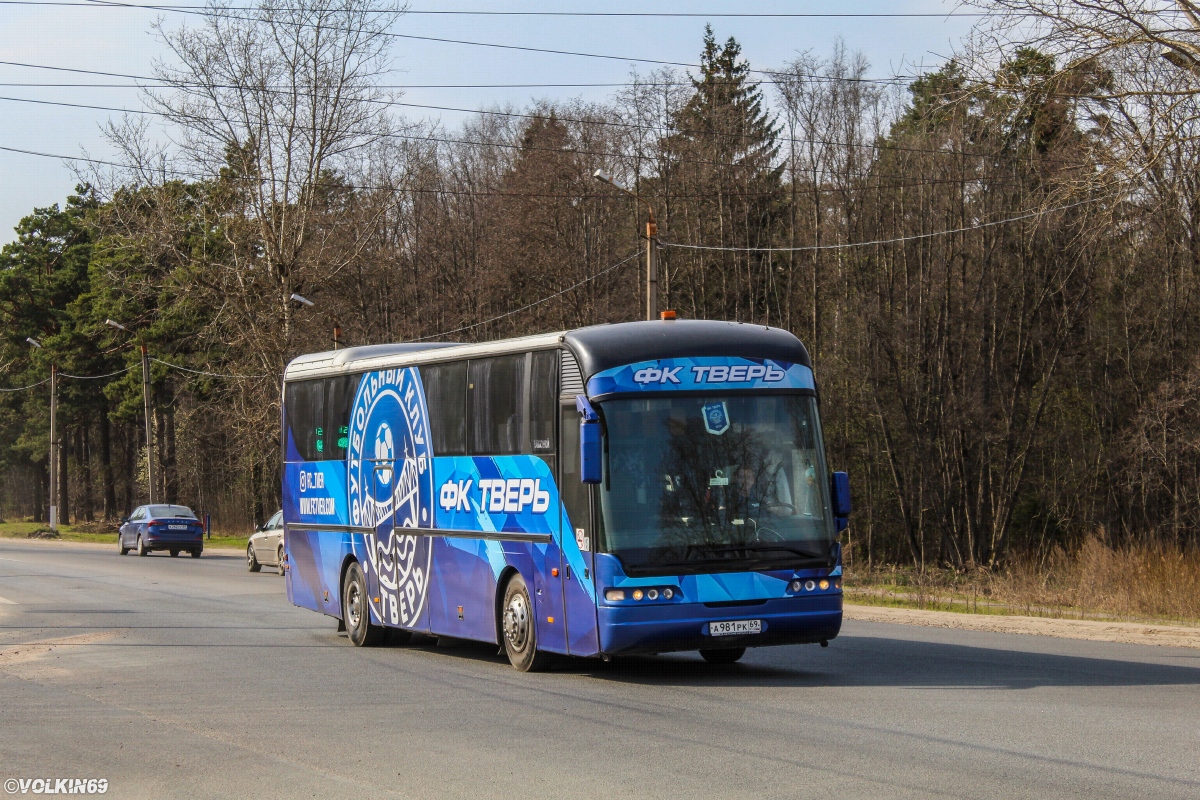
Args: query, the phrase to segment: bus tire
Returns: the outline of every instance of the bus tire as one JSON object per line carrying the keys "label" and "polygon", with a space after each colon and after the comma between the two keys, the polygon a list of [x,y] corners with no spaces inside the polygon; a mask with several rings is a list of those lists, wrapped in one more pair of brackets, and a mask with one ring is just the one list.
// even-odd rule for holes
{"label": "bus tire", "polygon": [[733,664],[742,658],[746,651],[745,647],[740,648],[722,649],[703,649],[699,651],[705,661],[712,664]]}
{"label": "bus tire", "polygon": [[518,574],[514,574],[507,584],[501,610],[502,616],[501,627],[505,650],[512,665],[522,672],[538,671],[545,668],[549,660],[549,654],[537,650],[536,618],[532,601],[523,578]]}
{"label": "bus tire", "polygon": [[342,610],[348,636],[352,644],[359,647],[380,645],[387,637],[387,630],[383,626],[374,624],[370,619],[369,598],[364,575],[358,562],[352,562],[346,572],[342,594]]}

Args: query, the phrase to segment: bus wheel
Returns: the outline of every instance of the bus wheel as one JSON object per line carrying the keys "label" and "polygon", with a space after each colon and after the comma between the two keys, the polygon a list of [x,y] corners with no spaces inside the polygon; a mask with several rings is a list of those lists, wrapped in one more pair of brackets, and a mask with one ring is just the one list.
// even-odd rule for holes
{"label": "bus wheel", "polygon": [[386,638],[387,632],[384,627],[371,622],[367,589],[365,579],[360,565],[356,562],[351,564],[346,574],[343,589],[342,605],[343,615],[349,639],[356,646],[374,646],[380,644]]}
{"label": "bus wheel", "polygon": [[703,649],[699,651],[701,656],[709,663],[716,664],[731,664],[736,662],[743,657],[747,649],[743,647],[742,648],[724,649]]}
{"label": "bus wheel", "polygon": [[536,622],[533,606],[525,582],[519,574],[513,576],[507,585],[502,608],[502,628],[505,649],[510,661],[515,668],[524,672],[543,670],[549,659],[548,654],[537,651]]}

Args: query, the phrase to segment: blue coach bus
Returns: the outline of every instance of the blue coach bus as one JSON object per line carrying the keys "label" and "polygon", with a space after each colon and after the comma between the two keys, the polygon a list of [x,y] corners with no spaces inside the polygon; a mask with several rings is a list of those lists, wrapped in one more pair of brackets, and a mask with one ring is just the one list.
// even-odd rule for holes
{"label": "blue coach bus", "polygon": [[827,471],[810,356],[800,341],[782,329],[715,321],[666,320],[607,325],[481,344],[401,344],[358,347],[298,357],[286,368],[283,410],[283,497],[288,598],[295,604],[337,618],[355,646],[407,638],[416,633],[501,643],[518,670],[538,669],[551,653],[588,657],[698,650],[710,662],[733,663],[751,646],[827,642],[839,633],[842,618],[841,555],[838,537],[850,508],[847,476]]}

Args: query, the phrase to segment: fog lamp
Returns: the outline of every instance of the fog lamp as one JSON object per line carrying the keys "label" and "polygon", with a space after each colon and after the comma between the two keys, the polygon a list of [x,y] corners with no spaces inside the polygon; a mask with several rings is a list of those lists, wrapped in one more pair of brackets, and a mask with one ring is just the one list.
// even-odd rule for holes
{"label": "fog lamp", "polygon": [[642,589],[635,589],[632,594],[632,598],[636,601],[638,601],[642,599],[644,595]]}

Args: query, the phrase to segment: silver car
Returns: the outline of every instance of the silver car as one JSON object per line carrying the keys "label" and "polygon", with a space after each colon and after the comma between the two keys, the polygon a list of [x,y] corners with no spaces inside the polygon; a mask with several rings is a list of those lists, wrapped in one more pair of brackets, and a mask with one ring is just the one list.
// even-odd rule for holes
{"label": "silver car", "polygon": [[250,537],[247,549],[247,562],[249,571],[258,573],[263,565],[277,567],[279,576],[284,574],[284,544],[283,540],[284,530],[282,518],[283,514],[280,510],[264,524],[256,528],[256,532]]}

